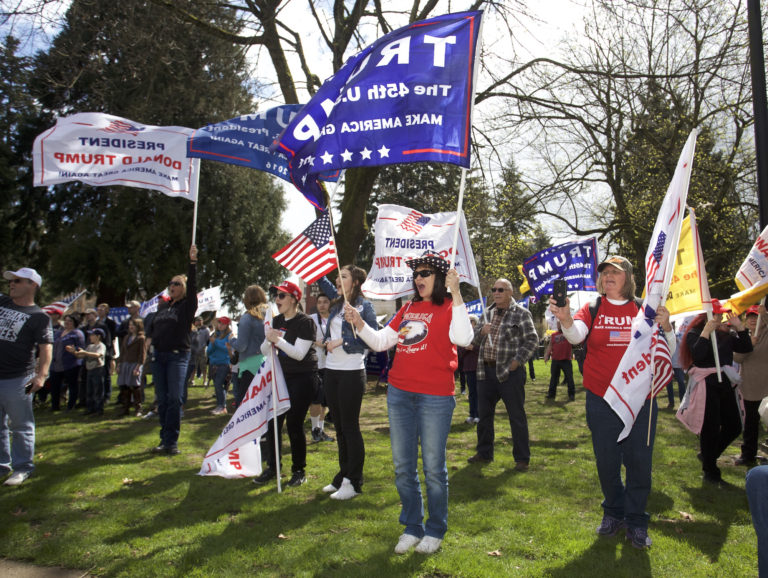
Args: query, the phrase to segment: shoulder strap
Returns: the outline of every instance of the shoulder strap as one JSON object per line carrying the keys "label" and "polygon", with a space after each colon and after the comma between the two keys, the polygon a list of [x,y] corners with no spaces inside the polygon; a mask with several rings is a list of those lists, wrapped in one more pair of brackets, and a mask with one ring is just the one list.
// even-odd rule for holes
{"label": "shoulder strap", "polygon": [[598,311],[601,303],[601,296],[598,297],[595,303],[589,306],[590,319],[590,323],[588,329],[588,336],[591,331]]}

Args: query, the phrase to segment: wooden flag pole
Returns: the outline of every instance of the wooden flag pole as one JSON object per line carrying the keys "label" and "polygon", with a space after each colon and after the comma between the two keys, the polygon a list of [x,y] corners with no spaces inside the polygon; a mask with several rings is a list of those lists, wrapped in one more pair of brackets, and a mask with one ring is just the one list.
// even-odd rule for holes
{"label": "wooden flag pole", "polygon": [[[271,387],[272,393],[273,423],[273,430],[276,474],[277,482],[277,489],[278,493],[282,493],[281,484],[281,469],[280,442],[279,444],[280,437],[278,433],[278,423],[277,406],[278,400],[275,373],[275,363],[277,363],[275,356],[275,346],[272,342],[270,345],[270,358],[272,365],[272,383]],[[273,311],[272,309],[273,303],[268,303],[269,308],[270,318],[269,324],[272,325]],[[273,326],[269,328],[275,328]]]}

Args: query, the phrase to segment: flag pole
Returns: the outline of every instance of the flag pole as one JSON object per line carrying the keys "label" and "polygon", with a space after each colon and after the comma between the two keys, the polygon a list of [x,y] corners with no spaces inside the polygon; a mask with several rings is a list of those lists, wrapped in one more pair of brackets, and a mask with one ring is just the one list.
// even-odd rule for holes
{"label": "flag pole", "polygon": [[191,244],[195,246],[196,240],[196,232],[198,213],[199,184],[200,162],[199,157],[191,160],[191,165],[193,169],[193,176],[191,182],[191,192],[194,196],[193,218],[192,231],[192,239]]}
{"label": "flag pole", "polygon": [[[277,486],[278,493],[282,493],[281,484],[281,462],[278,423],[277,400],[277,391],[275,373],[275,365],[276,361],[274,352],[275,348],[275,344],[270,344],[270,359],[272,366],[272,378],[271,383],[273,419],[273,431],[275,459]],[[269,322],[271,326],[272,312],[272,303],[269,303],[270,320]]]}
{"label": "flag pole", "polygon": [[[332,203],[334,198],[345,175],[345,170],[342,170],[339,175],[334,187],[333,192],[330,197],[327,210],[328,212],[331,236],[334,246],[334,253],[339,275],[341,274],[341,268],[338,254],[338,250],[336,242],[332,212]],[[347,297],[343,282],[340,283],[343,298],[345,303],[349,303]],[[357,339],[357,333],[353,324],[352,327],[353,334]]]}
{"label": "flag pole", "polygon": [[[761,322],[762,316],[758,309],[758,316],[755,330],[754,337],[757,338],[761,326]],[[763,297],[759,304],[761,306],[765,307],[766,299],[766,297]]]}

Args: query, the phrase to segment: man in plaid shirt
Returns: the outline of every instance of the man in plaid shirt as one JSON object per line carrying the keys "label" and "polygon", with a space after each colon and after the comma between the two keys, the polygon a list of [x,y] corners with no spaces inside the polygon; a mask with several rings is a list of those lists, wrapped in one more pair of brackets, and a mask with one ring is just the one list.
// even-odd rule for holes
{"label": "man in plaid shirt", "polygon": [[479,421],[477,431],[478,440],[476,454],[467,460],[471,463],[486,463],[493,460],[495,408],[499,399],[503,400],[508,414],[513,441],[513,456],[516,462],[515,471],[527,471],[530,457],[527,417],[524,408],[525,395],[524,386],[526,378],[524,363],[533,355],[538,343],[538,336],[529,311],[517,303],[512,296],[513,289],[509,280],[501,278],[495,281],[492,289],[494,304],[488,308],[489,323],[482,325],[476,330],[473,346],[480,349],[477,370],[478,407]]}

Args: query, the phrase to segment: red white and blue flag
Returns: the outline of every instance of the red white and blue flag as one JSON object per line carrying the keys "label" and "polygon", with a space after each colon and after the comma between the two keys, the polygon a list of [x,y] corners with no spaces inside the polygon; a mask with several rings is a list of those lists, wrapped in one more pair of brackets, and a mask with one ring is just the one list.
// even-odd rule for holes
{"label": "red white and blue flag", "polygon": [[622,420],[625,426],[617,441],[624,439],[630,432],[637,415],[649,396],[657,393],[671,379],[672,370],[668,346],[655,319],[657,308],[664,303],[669,287],[681,225],[684,215],[697,134],[695,128],[691,133],[683,149],[674,174],[659,212],[646,256],[646,297],[632,324],[632,338],[605,394],[604,398]]}
{"label": "red white and blue flag", "polygon": [[71,293],[70,295],[63,298],[43,307],[42,310],[48,314],[57,313],[62,316],[70,306],[86,293],[86,290],[81,290]]}
{"label": "red white and blue flag", "polygon": [[327,170],[427,161],[444,162],[469,167],[476,52],[482,11],[450,14],[416,22],[385,35],[356,55],[352,56],[336,74],[327,80],[310,101],[293,120],[273,147],[288,155],[291,180],[312,204],[321,208],[325,205],[324,194],[317,180],[317,174]]}
{"label": "red white and blue flag", "polygon": [[334,270],[337,266],[337,260],[335,246],[332,235],[329,213],[325,213],[315,221],[287,245],[271,256],[284,267],[301,278],[309,285],[324,275]]}

